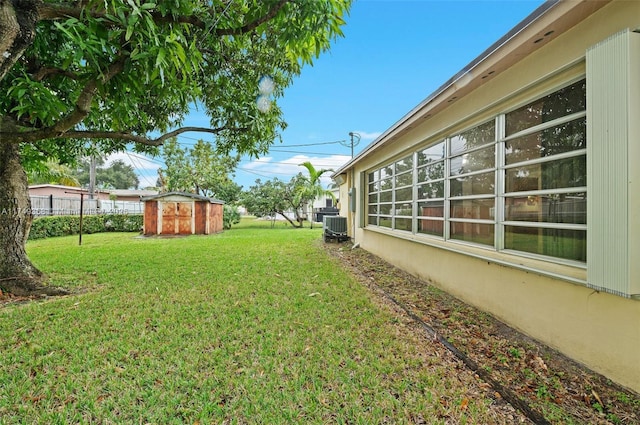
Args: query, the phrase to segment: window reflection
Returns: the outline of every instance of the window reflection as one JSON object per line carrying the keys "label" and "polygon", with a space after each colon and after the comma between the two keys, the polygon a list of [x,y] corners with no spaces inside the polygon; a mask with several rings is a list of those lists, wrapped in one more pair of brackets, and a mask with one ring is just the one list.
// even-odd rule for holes
{"label": "window reflection", "polygon": [[495,150],[494,145],[483,149],[458,156],[451,159],[450,164],[451,175],[458,175],[486,169],[494,168],[495,162]]}
{"label": "window reflection", "polygon": [[506,193],[523,191],[544,190],[563,188],[582,187],[586,186],[586,156],[583,155],[576,157],[513,168],[506,170]]}
{"label": "window reflection", "polygon": [[536,196],[512,197],[505,198],[505,220],[510,221],[519,221],[578,224],[586,224],[586,193],[572,193],[570,194],[553,194]]}
{"label": "window reflection", "polygon": [[450,152],[452,156],[462,152],[496,141],[495,130],[495,121],[491,120],[474,128],[454,136],[450,137]]}
{"label": "window reflection", "polygon": [[562,125],[550,128],[521,137],[509,140],[505,142],[505,162],[507,165],[541,158],[573,151],[586,148],[586,118],[581,118]]}
{"label": "window reflection", "polygon": [[495,172],[493,172],[479,174],[475,175],[455,178],[450,180],[450,197],[489,194],[494,194],[495,182]]}
{"label": "window reflection", "polygon": [[429,163],[441,160],[445,158],[445,143],[443,140],[442,142],[424,149],[418,151],[418,166],[429,164]]}
{"label": "window reflection", "polygon": [[586,230],[575,230],[509,226],[505,226],[505,248],[537,254],[546,255],[565,259],[586,262]]}
{"label": "window reflection", "polygon": [[584,111],[586,110],[586,79],[578,82],[537,100],[525,106],[506,114],[506,136],[509,136],[525,129],[569,115],[573,113]]}
{"label": "window reflection", "polygon": [[494,225],[491,224],[460,222],[450,222],[450,228],[451,238],[457,240],[471,242],[486,245],[494,245]]}

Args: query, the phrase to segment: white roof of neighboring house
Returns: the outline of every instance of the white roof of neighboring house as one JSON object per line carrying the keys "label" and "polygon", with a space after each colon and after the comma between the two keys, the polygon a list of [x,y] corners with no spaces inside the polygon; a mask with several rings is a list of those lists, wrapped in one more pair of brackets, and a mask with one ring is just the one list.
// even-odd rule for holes
{"label": "white roof of neighboring house", "polygon": [[137,196],[144,197],[156,195],[160,192],[154,190],[122,189],[111,189],[106,191],[110,192],[108,193],[118,196]]}

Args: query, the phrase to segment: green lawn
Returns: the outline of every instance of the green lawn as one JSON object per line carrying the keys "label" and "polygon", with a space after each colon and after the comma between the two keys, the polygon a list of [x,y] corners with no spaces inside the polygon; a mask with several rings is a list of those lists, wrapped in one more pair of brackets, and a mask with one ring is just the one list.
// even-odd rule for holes
{"label": "green lawn", "polygon": [[460,371],[453,371],[415,349],[415,340],[392,313],[375,302],[371,295],[320,248],[320,229],[292,229],[279,223],[273,230],[268,222],[248,222],[221,235],[163,239],[142,239],[133,234],[86,234],[80,247],[77,236],[34,241],[28,244],[28,253],[36,265],[51,276],[52,282],[87,289],[79,295],[0,308],[0,423],[263,423],[416,423],[422,418],[430,423],[493,423],[487,405],[492,402],[461,384]]}

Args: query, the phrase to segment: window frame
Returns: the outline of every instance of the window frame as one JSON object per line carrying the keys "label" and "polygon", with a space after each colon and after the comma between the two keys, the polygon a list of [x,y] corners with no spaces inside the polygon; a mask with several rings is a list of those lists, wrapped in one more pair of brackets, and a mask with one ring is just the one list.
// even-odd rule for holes
{"label": "window frame", "polygon": [[[511,109],[479,122],[465,129],[420,145],[416,148],[397,156],[393,159],[364,172],[367,183],[365,227],[381,228],[391,232],[409,233],[420,240],[469,245],[489,250],[582,267],[586,267],[586,261],[560,257],[533,252],[505,248],[508,228],[515,227],[575,231],[584,231],[586,240],[587,223],[563,223],[546,221],[506,220],[506,200],[528,196],[579,194],[584,193],[585,204],[587,195],[585,168],[585,186],[506,192],[509,170],[573,158],[586,157],[586,132],[584,147],[546,157],[532,158],[506,165],[506,147],[509,141],[530,135],[578,120],[586,119],[586,109],[528,127],[505,137],[507,114],[535,103],[554,93],[558,93],[570,86],[585,80],[583,75],[543,94],[539,93]],[[391,179],[391,215],[381,214],[379,206],[377,215],[369,212],[371,189],[371,175],[381,178],[382,170],[391,170],[391,175],[384,176]],[[453,175],[451,169],[452,160],[461,156],[481,151],[493,147],[493,166]],[[493,172],[493,192],[461,194],[452,195],[452,182],[457,179],[472,177]],[[493,122],[494,139],[474,146],[467,150],[458,150],[452,155],[452,141],[467,133]],[[468,200],[494,200],[488,217],[452,217],[452,207],[454,202]],[[452,237],[452,226],[461,225],[493,226],[493,244],[487,244]],[[418,197],[419,186],[433,183],[443,185],[443,197]],[[443,176],[433,179],[419,180],[420,170],[438,164],[443,164]],[[420,154],[443,143],[443,156],[432,161],[419,163]],[[420,205],[425,203],[442,204],[443,217],[423,215]],[[419,231],[425,223],[442,222],[442,236]],[[411,200],[396,201],[396,191],[413,187]],[[412,185],[397,186],[397,175],[412,173]],[[406,215],[406,210],[401,216],[396,209],[398,202],[405,204],[411,203],[411,216]],[[397,172],[397,164],[410,158],[412,162],[410,171]],[[411,220],[411,230],[397,228],[396,219]],[[380,225],[380,218],[390,219],[389,227]],[[378,206],[383,204],[381,198],[382,191],[378,185]],[[374,216],[376,223],[371,222]]]}

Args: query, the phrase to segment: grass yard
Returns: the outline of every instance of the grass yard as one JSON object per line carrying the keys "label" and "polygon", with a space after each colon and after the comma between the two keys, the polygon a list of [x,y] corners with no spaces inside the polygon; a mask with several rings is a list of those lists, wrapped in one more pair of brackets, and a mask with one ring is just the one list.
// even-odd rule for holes
{"label": "grass yard", "polygon": [[451,361],[438,362],[444,351],[425,353],[417,348],[415,332],[407,332],[402,318],[379,302],[320,248],[321,229],[292,229],[279,223],[271,230],[269,222],[252,221],[217,236],[158,239],[142,239],[133,234],[86,234],[80,247],[76,236],[29,242],[27,251],[36,265],[50,275],[54,284],[87,289],[79,295],[0,307],[0,423],[252,423],[269,424],[292,423],[508,423],[491,408],[495,401],[485,396],[470,372],[450,369]]}

